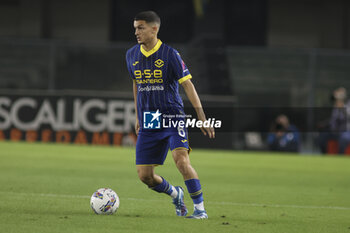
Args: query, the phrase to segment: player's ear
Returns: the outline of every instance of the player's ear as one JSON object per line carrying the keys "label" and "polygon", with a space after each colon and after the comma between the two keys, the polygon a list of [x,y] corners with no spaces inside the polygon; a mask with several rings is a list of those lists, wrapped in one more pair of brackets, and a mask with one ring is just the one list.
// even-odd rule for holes
{"label": "player's ear", "polygon": [[154,25],[153,27],[152,25],[152,29],[155,34],[157,34],[159,30],[159,29],[158,25]]}

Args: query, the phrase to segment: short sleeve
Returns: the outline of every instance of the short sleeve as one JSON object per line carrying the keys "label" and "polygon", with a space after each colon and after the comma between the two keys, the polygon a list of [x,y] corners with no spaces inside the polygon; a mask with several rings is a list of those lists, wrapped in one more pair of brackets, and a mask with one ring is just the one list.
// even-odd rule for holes
{"label": "short sleeve", "polygon": [[132,61],[131,60],[130,51],[127,51],[126,56],[126,62],[127,68],[131,78],[134,79],[135,79],[135,77],[132,71],[131,64]]}
{"label": "short sleeve", "polygon": [[174,79],[178,81],[179,83],[180,84],[187,80],[192,78],[192,77],[186,65],[178,52],[179,51],[173,50],[171,54],[170,61],[170,63],[169,63],[173,72],[174,78]]}

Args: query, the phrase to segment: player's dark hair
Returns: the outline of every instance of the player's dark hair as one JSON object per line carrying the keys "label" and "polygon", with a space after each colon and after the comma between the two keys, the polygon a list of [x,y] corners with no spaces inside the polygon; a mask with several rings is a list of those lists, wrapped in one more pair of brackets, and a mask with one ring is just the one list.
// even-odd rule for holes
{"label": "player's dark hair", "polygon": [[160,25],[161,23],[160,17],[153,11],[144,11],[139,13],[135,16],[134,20],[143,20],[147,22],[145,23],[156,23]]}

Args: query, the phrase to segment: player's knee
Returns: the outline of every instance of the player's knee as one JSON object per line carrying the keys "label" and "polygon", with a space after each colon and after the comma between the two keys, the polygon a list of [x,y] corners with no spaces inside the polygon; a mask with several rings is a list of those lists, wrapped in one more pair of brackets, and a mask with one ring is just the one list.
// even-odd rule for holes
{"label": "player's knee", "polygon": [[153,182],[153,177],[148,175],[139,175],[139,179],[144,183],[148,185],[152,184]]}
{"label": "player's knee", "polygon": [[146,173],[139,170],[138,171],[138,175],[140,180],[144,183],[148,185],[152,185],[154,183],[154,179],[153,174]]}
{"label": "player's knee", "polygon": [[190,168],[191,170],[191,164],[190,166],[189,160],[185,159],[179,159],[176,161],[176,165],[179,170],[182,173],[186,173]]}
{"label": "player's knee", "polygon": [[143,183],[149,186],[153,186],[154,181],[152,177],[150,176],[141,176],[140,179]]}

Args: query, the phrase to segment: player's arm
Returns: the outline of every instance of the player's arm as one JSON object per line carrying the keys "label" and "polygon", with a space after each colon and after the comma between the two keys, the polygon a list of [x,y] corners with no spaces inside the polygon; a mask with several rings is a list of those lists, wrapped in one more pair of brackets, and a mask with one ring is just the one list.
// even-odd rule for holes
{"label": "player's arm", "polygon": [[136,135],[138,135],[140,127],[138,118],[137,105],[137,87],[136,82],[137,81],[133,80],[133,94],[134,98],[135,112],[136,116],[135,129]]}
{"label": "player's arm", "polygon": [[[194,108],[195,108],[197,115],[198,120],[205,121],[206,121],[206,117],[200,100],[195,88],[191,80],[187,80],[181,83],[181,84],[183,87],[187,96],[191,103]],[[210,127],[202,127],[201,130],[205,136],[206,135],[208,134],[209,138],[215,138],[215,133],[214,128]]]}

